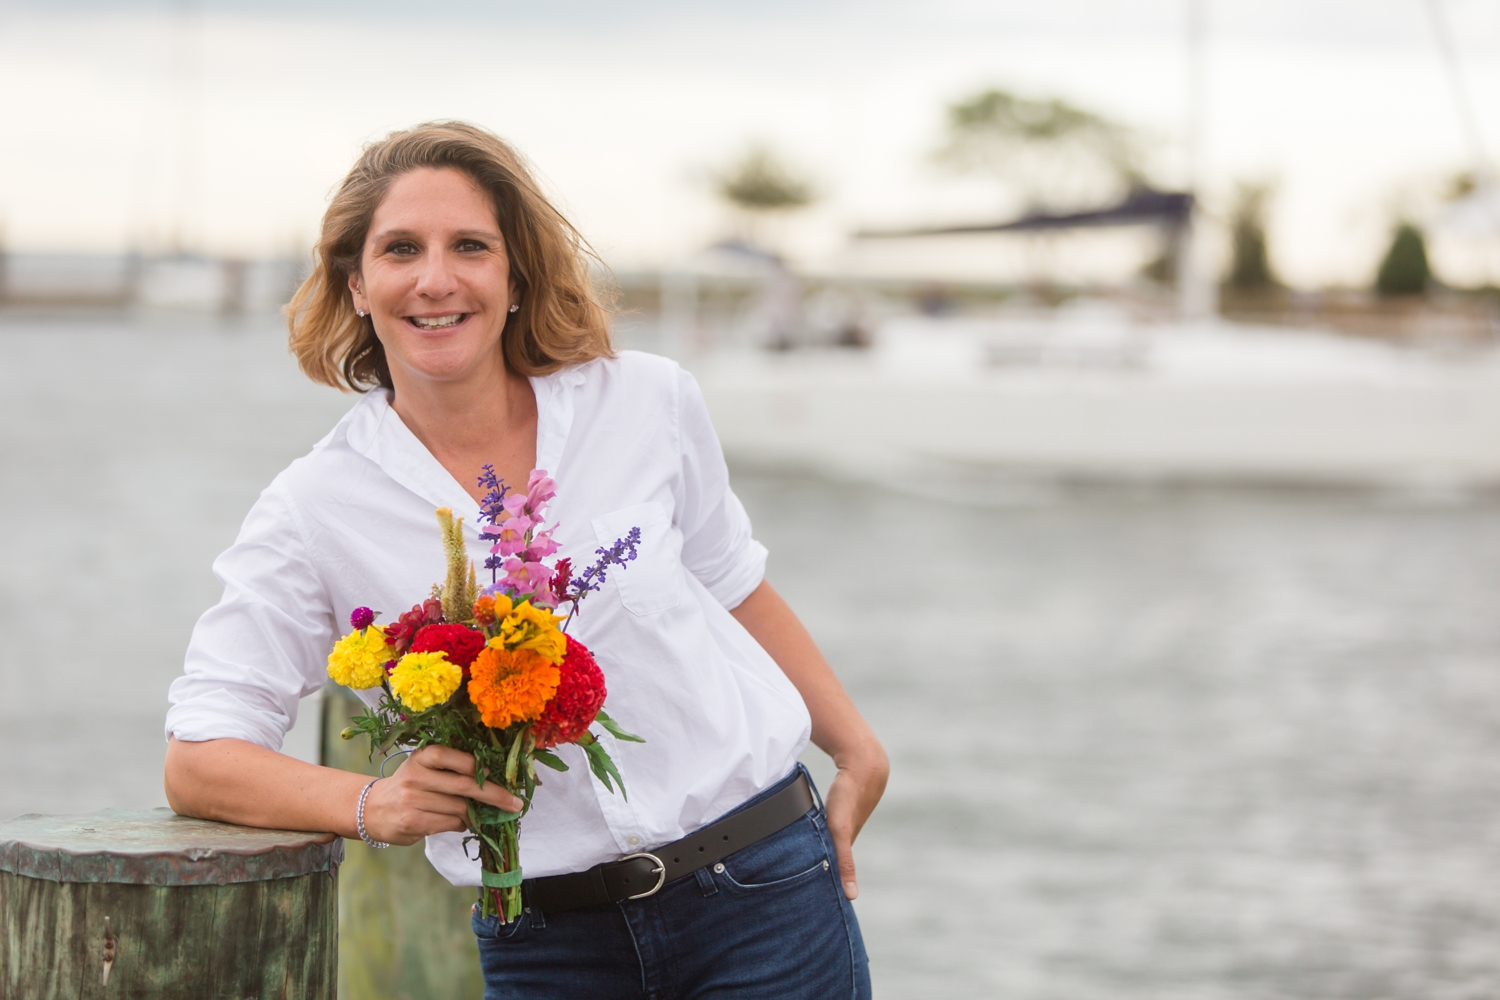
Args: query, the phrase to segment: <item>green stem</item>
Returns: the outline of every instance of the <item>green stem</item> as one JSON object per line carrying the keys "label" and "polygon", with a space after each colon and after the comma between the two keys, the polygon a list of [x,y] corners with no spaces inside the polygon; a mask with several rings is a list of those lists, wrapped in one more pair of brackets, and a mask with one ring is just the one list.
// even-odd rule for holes
{"label": "green stem", "polygon": [[[469,830],[479,836],[479,851],[482,870],[501,873],[517,870],[519,866],[519,835],[518,822],[514,820],[496,825],[484,825],[480,823],[474,809],[474,802],[470,800],[468,808]],[[501,889],[483,889],[481,896],[481,915],[486,917],[501,916],[506,923],[518,918],[522,910],[522,888],[518,885]]]}

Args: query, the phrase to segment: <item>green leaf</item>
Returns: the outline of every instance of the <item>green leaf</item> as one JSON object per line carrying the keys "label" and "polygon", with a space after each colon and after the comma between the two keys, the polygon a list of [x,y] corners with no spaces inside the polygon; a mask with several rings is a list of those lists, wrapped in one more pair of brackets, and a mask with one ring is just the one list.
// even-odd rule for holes
{"label": "green leaf", "polygon": [[595,751],[598,745],[596,743],[585,746],[590,768],[595,777],[610,791],[614,791],[610,778],[609,771],[604,762]]}
{"label": "green leaf", "polygon": [[523,740],[518,733],[513,740],[507,756],[504,773],[507,785],[513,788],[516,784],[520,756]]}
{"label": "green leaf", "polygon": [[482,826],[496,826],[519,819],[522,813],[517,812],[509,812],[489,804],[476,801],[473,804],[473,811]]}
{"label": "green leaf", "polygon": [[610,780],[610,775],[618,785],[620,795],[628,801],[623,780],[611,757],[601,744],[596,742],[589,745],[586,749],[592,771],[611,792],[615,791]]}
{"label": "green leaf", "polygon": [[539,749],[534,751],[533,758],[536,762],[558,771],[565,771],[569,770],[569,766],[557,756],[548,750]]}
{"label": "green leaf", "polygon": [[606,713],[601,709],[596,716],[596,720],[613,736],[618,740],[641,743],[646,743],[644,739],[624,730]]}

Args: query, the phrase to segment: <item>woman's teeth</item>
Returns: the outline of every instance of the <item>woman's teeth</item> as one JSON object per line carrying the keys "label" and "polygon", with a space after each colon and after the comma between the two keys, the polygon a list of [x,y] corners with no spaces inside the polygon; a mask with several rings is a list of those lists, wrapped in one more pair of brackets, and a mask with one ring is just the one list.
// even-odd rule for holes
{"label": "woman's teeth", "polygon": [[464,319],[467,314],[460,313],[439,317],[410,317],[411,321],[420,328],[429,330],[443,328],[455,325]]}

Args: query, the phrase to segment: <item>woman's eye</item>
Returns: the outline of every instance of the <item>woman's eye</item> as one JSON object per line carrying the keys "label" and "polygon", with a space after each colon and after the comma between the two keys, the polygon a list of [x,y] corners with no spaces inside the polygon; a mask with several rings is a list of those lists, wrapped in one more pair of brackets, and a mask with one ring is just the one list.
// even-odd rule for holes
{"label": "woman's eye", "polygon": [[406,256],[413,255],[419,252],[418,247],[409,241],[398,241],[388,246],[386,253],[397,256]]}
{"label": "woman's eye", "polygon": [[475,240],[463,240],[458,243],[456,249],[461,252],[482,252],[488,248],[482,243]]}

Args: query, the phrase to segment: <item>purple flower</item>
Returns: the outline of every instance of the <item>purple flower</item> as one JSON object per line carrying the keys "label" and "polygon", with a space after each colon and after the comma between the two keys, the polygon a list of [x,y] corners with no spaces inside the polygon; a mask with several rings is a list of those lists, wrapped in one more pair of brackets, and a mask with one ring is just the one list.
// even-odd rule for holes
{"label": "purple flower", "polygon": [[362,630],[370,626],[375,621],[376,613],[367,607],[359,607],[354,609],[350,616],[350,622],[352,627],[357,630]]}
{"label": "purple flower", "polygon": [[[493,464],[487,463],[482,466],[482,471],[477,481],[479,486],[487,491],[480,503],[480,522],[488,522],[479,530],[483,537],[497,537],[501,531],[500,524],[507,516],[506,501],[510,489],[496,476]],[[494,554],[497,550],[492,548],[492,555],[485,560],[484,567],[492,572],[492,586],[495,582],[502,561]]]}
{"label": "purple flower", "polygon": [[637,548],[641,539],[640,527],[633,527],[627,535],[616,540],[612,547],[599,547],[596,551],[600,558],[582,574],[572,578],[567,593],[561,596],[560,603],[564,600],[573,603],[567,621],[577,612],[579,603],[587,594],[598,590],[606,580],[609,566],[624,566],[637,557]]}

